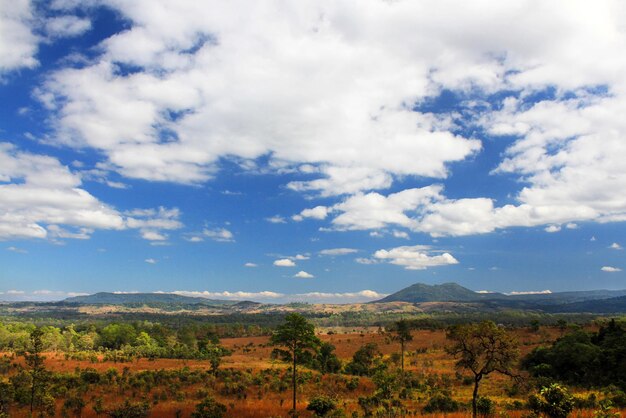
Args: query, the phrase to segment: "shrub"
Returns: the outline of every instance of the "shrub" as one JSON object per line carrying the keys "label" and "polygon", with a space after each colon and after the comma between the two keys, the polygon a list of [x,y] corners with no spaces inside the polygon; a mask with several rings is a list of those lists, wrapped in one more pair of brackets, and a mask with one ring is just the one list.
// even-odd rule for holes
{"label": "shrub", "polygon": [[424,408],[424,412],[427,413],[443,412],[445,413],[450,412],[454,412],[459,411],[460,407],[459,403],[452,398],[448,392],[437,392],[430,398]]}
{"label": "shrub", "polygon": [[107,411],[106,412],[107,415],[113,418],[143,418],[148,416],[150,411],[149,404],[145,402],[139,403],[132,403],[127,400],[124,404]]}
{"label": "shrub", "polygon": [[311,399],[306,409],[312,411],[316,417],[326,417],[329,413],[337,408],[337,404],[335,400],[329,397],[325,396],[318,396]]}
{"label": "shrub", "polygon": [[195,411],[191,413],[191,418],[222,418],[225,413],[226,413],[227,409],[225,405],[216,401],[213,397],[207,396],[203,401],[196,405]]}
{"label": "shrub", "polygon": [[539,415],[544,414],[551,418],[566,418],[573,409],[574,407],[574,401],[573,397],[565,387],[555,383],[547,387],[542,388],[538,395],[532,395],[529,399],[529,406],[532,411]]}
{"label": "shrub", "polygon": [[491,416],[495,414],[495,402],[492,400],[486,397],[479,396],[477,400],[477,411],[478,415],[483,417],[487,417]]}

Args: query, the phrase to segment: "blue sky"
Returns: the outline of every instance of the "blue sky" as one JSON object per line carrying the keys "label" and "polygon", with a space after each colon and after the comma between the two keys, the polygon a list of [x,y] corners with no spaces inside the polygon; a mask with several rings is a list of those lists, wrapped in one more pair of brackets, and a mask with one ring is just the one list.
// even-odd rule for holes
{"label": "blue sky", "polygon": [[414,283],[457,282],[472,289],[513,292],[625,288],[626,176],[626,109],[625,8],[620,2],[447,2],[320,1],[251,3],[140,0],[132,2],[109,0],[1,1],[0,31],[0,300],[46,300],[99,291],[161,291],[210,297],[269,301],[351,302],[372,300]]}

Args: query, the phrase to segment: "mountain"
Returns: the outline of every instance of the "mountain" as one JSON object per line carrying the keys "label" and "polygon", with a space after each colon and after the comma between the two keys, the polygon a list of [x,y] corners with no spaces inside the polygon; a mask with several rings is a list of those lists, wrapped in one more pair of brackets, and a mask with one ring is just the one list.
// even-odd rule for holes
{"label": "mountain", "polygon": [[415,303],[428,302],[471,302],[484,300],[488,297],[492,299],[506,296],[497,293],[485,294],[475,292],[460,285],[455,283],[446,283],[439,285],[429,285],[421,283],[417,283],[408,287],[375,302],[374,303],[394,302],[398,301]]}
{"label": "mountain", "polygon": [[553,312],[626,312],[626,290],[603,290],[577,291],[531,294],[525,294],[507,295],[499,293],[478,293],[455,283],[446,283],[439,285],[429,285],[421,283],[417,283],[372,303],[393,302],[397,301],[414,303],[433,302],[453,302],[478,303],[487,308],[499,308],[541,310]]}
{"label": "mountain", "polygon": [[83,296],[78,296],[66,298],[63,302],[69,303],[88,304],[86,305],[97,304],[119,305],[128,304],[184,304],[188,305],[193,304],[218,305],[220,306],[236,304],[239,301],[216,300],[197,297],[191,297],[174,294],[160,293],[118,293],[100,292],[95,294]]}

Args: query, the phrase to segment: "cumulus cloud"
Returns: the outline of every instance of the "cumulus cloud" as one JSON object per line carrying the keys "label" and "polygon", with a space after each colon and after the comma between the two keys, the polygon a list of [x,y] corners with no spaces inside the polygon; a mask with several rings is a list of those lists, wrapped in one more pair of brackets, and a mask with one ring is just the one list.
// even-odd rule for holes
{"label": "cumulus cloud", "polygon": [[153,258],[147,258],[149,259],[145,259],[144,261],[149,264],[156,264],[157,262],[157,260]]}
{"label": "cumulus cloud", "polygon": [[319,254],[321,255],[334,256],[338,256],[350,254],[358,252],[358,250],[351,248],[334,248],[332,249],[325,249],[320,251]]}
{"label": "cumulus cloud", "polygon": [[548,290],[536,291],[512,291],[508,293],[506,293],[504,294],[511,295],[524,295],[543,294],[551,294],[552,292],[553,291],[546,289]]}
{"label": "cumulus cloud", "polygon": [[[462,80],[448,72],[445,56],[454,55],[463,60],[453,64],[464,68],[466,82],[491,85],[502,71],[484,50],[465,53],[467,46],[448,39],[446,48],[432,48],[428,39],[441,35],[445,40],[454,24],[432,25],[432,15],[409,3],[366,2],[342,4],[312,2],[276,7],[251,6],[233,2],[209,5],[190,2],[173,4],[163,1],[123,3],[102,0],[130,22],[132,27],[101,42],[101,56],[90,65],[56,71],[39,92],[56,117],[57,140],[66,144],[92,147],[101,151],[118,171],[128,177],[189,183],[203,182],[212,176],[221,157],[233,157],[248,160],[267,155],[280,164],[307,167],[319,166],[319,170],[303,170],[318,178],[289,183],[289,189],[333,195],[390,187],[394,176],[412,175],[442,178],[448,175],[447,163],[464,160],[482,148],[479,141],[450,133],[448,118],[414,111],[412,104],[437,93],[443,84],[454,88]],[[130,65],[139,71],[127,74],[119,71],[119,65]],[[169,141],[161,141],[164,132],[169,134]]]}
{"label": "cumulus cloud", "polygon": [[80,177],[61,164],[56,158],[19,151],[15,146],[7,143],[0,143],[0,239],[47,238],[51,237],[66,238],[86,238],[95,229],[123,229],[127,227],[126,221],[119,212],[103,203],[82,188]]}
{"label": "cumulus cloud", "polygon": [[608,247],[611,249],[618,250],[622,250],[623,248],[619,243],[615,242]]}
{"label": "cumulus cloud", "polygon": [[561,230],[561,226],[557,225],[550,225],[544,229],[546,232],[551,233],[559,232]]}
{"label": "cumulus cloud", "polygon": [[[209,3],[189,1],[143,0],[128,2],[97,0],[115,10],[130,26],[100,42],[92,60],[80,66],[55,70],[36,91],[54,130],[45,139],[52,144],[98,150],[107,166],[125,177],[192,184],[205,182],[217,173],[222,159],[235,159],[243,170],[258,170],[258,157],[267,157],[266,171],[297,172],[299,177],[285,185],[290,190],[321,197],[341,196],[341,203],[310,207],[292,217],[297,221],[309,218],[330,221],[335,230],[401,228],[440,237],[487,233],[511,227],[569,228],[577,222],[614,222],[626,220],[626,196],[614,191],[626,188],[625,144],[626,83],[621,75],[626,72],[624,19],[626,8],[620,1],[586,2],[553,1],[538,6],[530,0],[484,4],[452,1],[390,2],[372,0],[337,2],[302,1],[296,4],[249,4],[238,1]],[[80,229],[124,229],[124,219],[82,189],[77,178],[72,186],[43,188],[50,198],[69,202],[71,196],[90,221],[79,220],[76,207],[61,221],[50,220],[50,200],[36,217],[13,207],[0,209],[0,238],[46,237],[48,224],[69,226],[67,234],[86,235]],[[460,136],[458,132],[479,131],[509,138],[511,142],[492,176],[509,175],[521,181],[507,202],[502,203],[489,196],[447,197],[438,183],[448,176],[453,163],[469,160],[483,149],[479,139]],[[0,74],[37,65],[36,17],[28,0],[15,0],[0,14]],[[455,113],[439,114],[419,110],[419,105],[446,90],[499,98],[472,113],[470,118]],[[41,24],[67,36],[87,30],[89,22],[74,16],[62,16]],[[431,185],[392,193],[380,192],[409,176]],[[166,235],[158,230],[143,229],[142,236]],[[95,226],[95,205],[104,206]],[[7,185],[24,191],[22,183]],[[471,130],[457,129],[469,123]]]}
{"label": "cumulus cloud", "polygon": [[28,251],[24,249],[18,247],[12,246],[10,246],[6,248],[9,252],[10,251],[17,253],[24,254],[28,253]]}
{"label": "cumulus cloud", "polygon": [[246,291],[237,291],[233,292],[227,291],[220,292],[200,291],[189,291],[179,290],[171,292],[160,292],[163,293],[171,293],[185,296],[237,300],[250,299],[248,300],[266,301],[276,303],[281,303],[297,301],[301,301],[315,303],[351,303],[369,301],[383,298],[388,295],[371,290],[363,290],[356,292],[347,292],[343,293],[339,292],[314,292],[291,294],[269,291],[252,292]]}
{"label": "cumulus cloud", "polygon": [[274,261],[273,264],[274,266],[283,267],[292,267],[296,266],[296,263],[290,259],[289,258],[285,258],[283,259],[279,259]]}
{"label": "cumulus cloud", "polygon": [[64,16],[60,16],[46,19],[45,26],[46,33],[52,38],[71,37],[80,35],[87,31],[91,28],[91,22],[89,19],[81,18],[71,15]]}
{"label": "cumulus cloud", "polygon": [[246,267],[250,268],[254,268],[258,266],[256,263],[248,262],[247,262],[243,265]]}
{"label": "cumulus cloud", "polygon": [[386,261],[392,264],[403,266],[406,270],[421,270],[432,267],[458,264],[458,261],[450,254],[446,252],[435,255],[429,246],[419,245],[413,246],[405,246],[393,248],[389,250],[379,250],[374,253],[373,257],[377,259]]}
{"label": "cumulus cloud", "polygon": [[329,208],[322,206],[315,206],[317,207],[302,210],[299,214],[292,216],[293,220],[298,222],[303,220],[307,218],[318,219],[316,220],[321,220],[326,218],[329,212]]}
{"label": "cumulus cloud", "polygon": [[307,279],[314,278],[315,276],[305,271],[300,271],[293,276],[295,278],[302,278]]}
{"label": "cumulus cloud", "polygon": [[622,270],[623,269],[611,266],[603,266],[601,269],[601,271],[611,273],[617,272],[621,272]]}
{"label": "cumulus cloud", "polygon": [[29,0],[0,0],[0,78],[10,71],[22,68],[33,68],[39,63],[35,57],[40,39],[34,32],[33,26],[35,19],[33,12],[33,7]]}
{"label": "cumulus cloud", "polygon": [[224,228],[217,228],[213,229],[203,229],[203,235],[215,241],[222,242],[234,242],[234,236],[232,232]]}

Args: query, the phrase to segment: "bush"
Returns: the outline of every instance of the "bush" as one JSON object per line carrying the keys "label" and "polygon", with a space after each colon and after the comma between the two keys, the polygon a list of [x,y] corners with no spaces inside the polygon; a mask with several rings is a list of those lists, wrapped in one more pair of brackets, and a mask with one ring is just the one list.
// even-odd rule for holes
{"label": "bush", "polygon": [[337,408],[337,404],[335,400],[329,397],[325,396],[318,396],[311,399],[306,409],[314,412],[314,416],[319,417],[326,417],[329,413],[333,411]]}
{"label": "bush", "polygon": [[149,404],[145,402],[141,403],[132,403],[127,400],[124,404],[106,412],[107,415],[113,418],[143,418],[148,416],[150,411]]}
{"label": "bush", "polygon": [[443,412],[445,413],[450,412],[454,412],[459,411],[460,407],[459,403],[452,398],[448,392],[437,392],[430,398],[424,408],[424,412],[427,413]]}
{"label": "bush", "polygon": [[479,396],[477,400],[477,411],[478,415],[483,417],[487,417],[491,416],[495,414],[495,402],[492,400],[486,397]]}
{"label": "bush", "polygon": [[195,411],[191,413],[191,418],[222,418],[225,413],[227,409],[225,405],[216,401],[213,397],[207,396],[203,401],[196,405]]}
{"label": "bush", "polygon": [[544,414],[551,418],[566,418],[573,409],[574,407],[574,398],[565,387],[555,383],[547,387],[543,387],[538,395],[532,395],[529,399],[529,406],[532,411],[537,414],[540,415]]}

